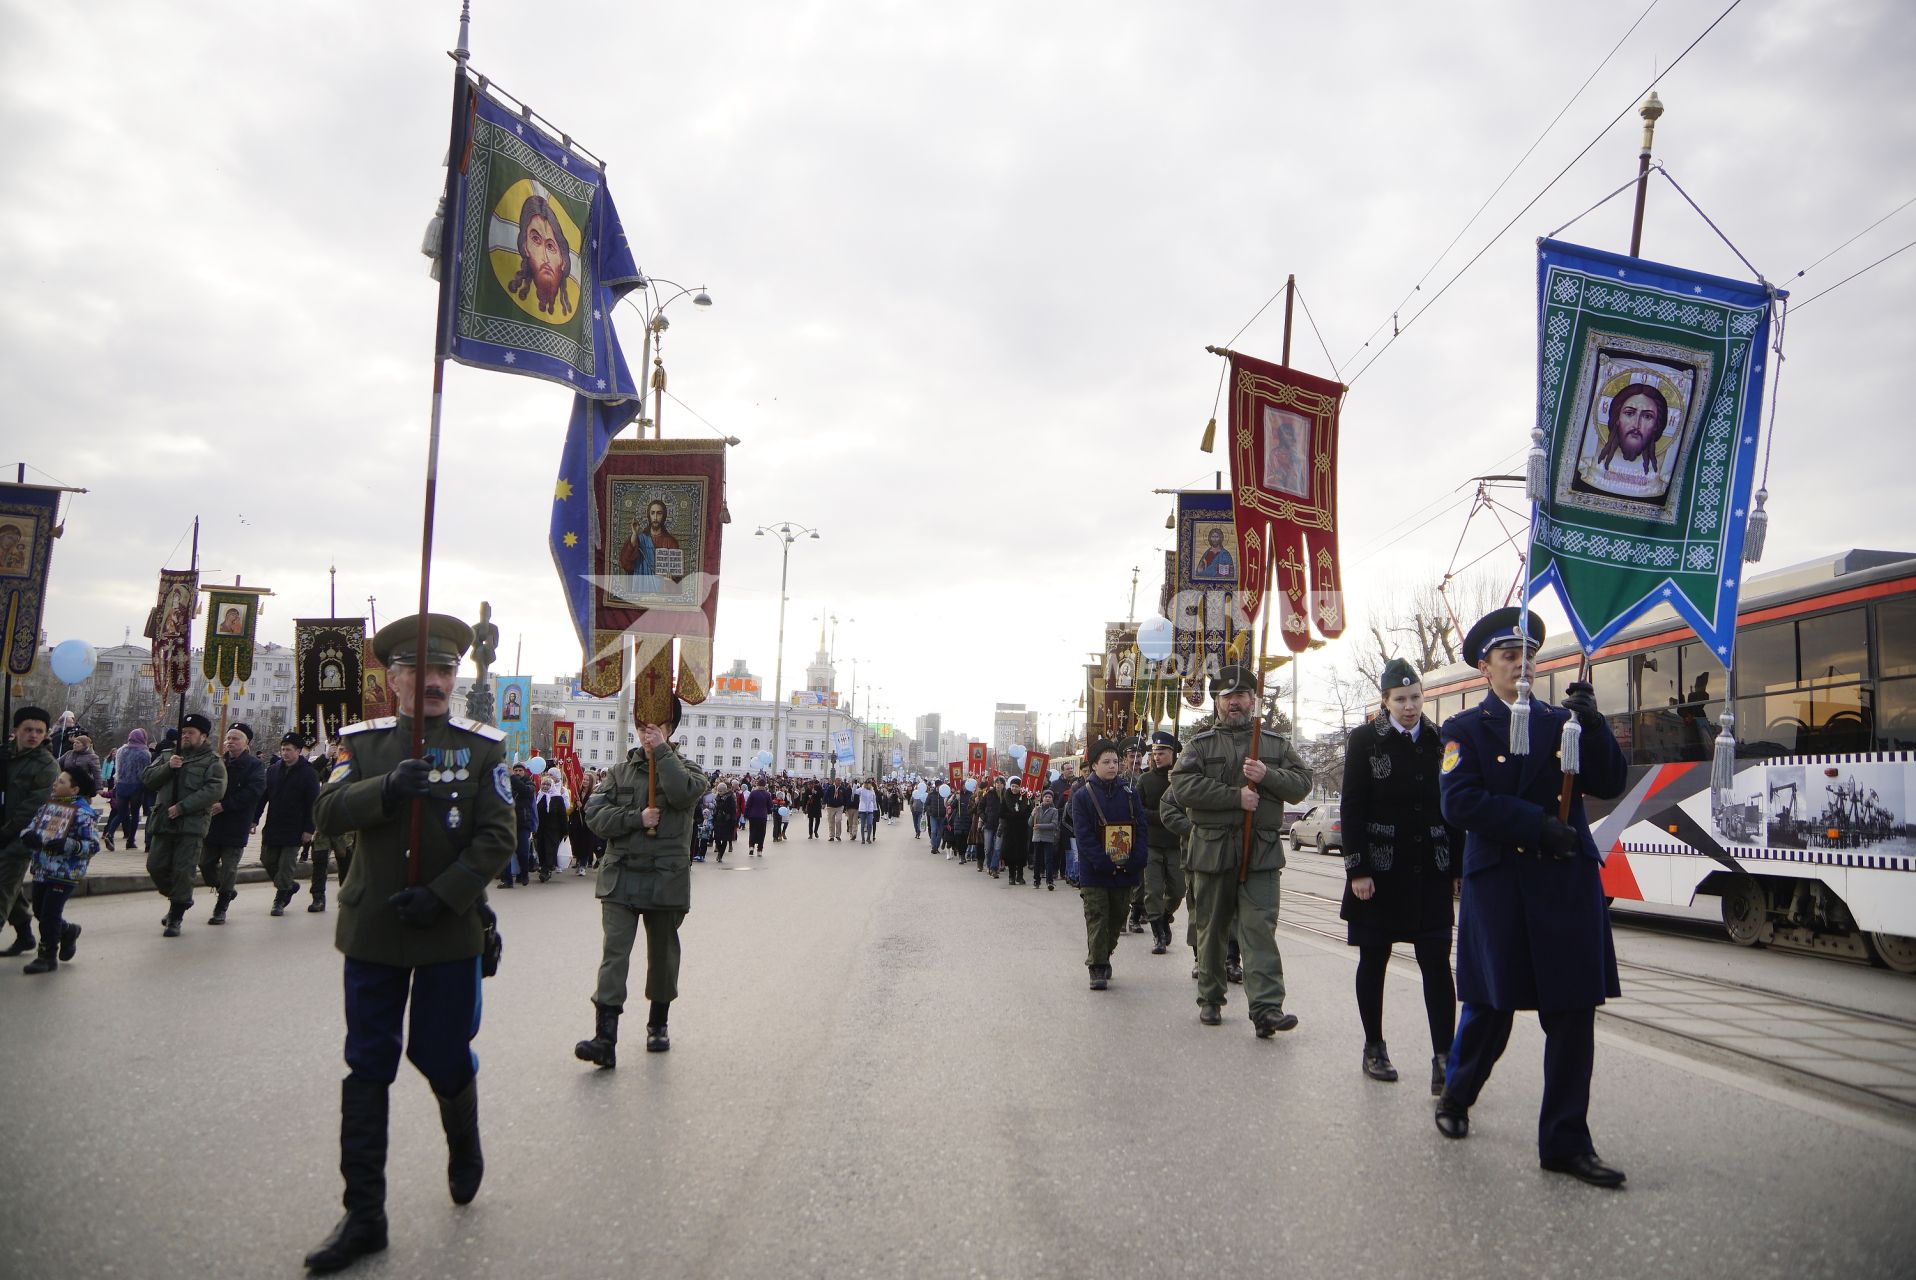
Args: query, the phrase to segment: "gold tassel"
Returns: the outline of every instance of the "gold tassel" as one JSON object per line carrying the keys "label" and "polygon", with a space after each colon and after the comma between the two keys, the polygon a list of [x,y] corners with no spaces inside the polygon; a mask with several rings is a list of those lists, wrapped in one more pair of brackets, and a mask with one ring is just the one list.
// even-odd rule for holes
{"label": "gold tassel", "polygon": [[1200,446],[1201,451],[1209,453],[1214,451],[1217,422],[1213,416],[1207,423],[1204,430]]}

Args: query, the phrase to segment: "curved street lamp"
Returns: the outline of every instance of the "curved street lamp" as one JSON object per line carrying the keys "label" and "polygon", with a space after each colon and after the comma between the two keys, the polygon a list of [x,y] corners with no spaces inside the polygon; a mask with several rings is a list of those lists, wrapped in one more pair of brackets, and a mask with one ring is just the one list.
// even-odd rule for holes
{"label": "curved street lamp", "polygon": [[[661,277],[642,277],[632,292],[625,295],[621,301],[639,310],[644,318],[644,341],[641,364],[642,370],[650,368],[649,384],[654,393],[653,415],[650,421],[655,439],[660,438],[663,395],[666,381],[661,354],[654,355],[655,344],[661,348],[664,333],[671,326],[664,309],[680,298],[690,294],[694,306],[710,307],[714,301],[704,286],[684,286]],[[660,284],[677,291],[660,299]],[[647,421],[642,413],[638,424],[642,432]],[[643,301],[634,301],[634,294]]]}
{"label": "curved street lamp", "polygon": [[798,525],[787,520],[777,524],[757,527],[754,532],[754,537],[763,537],[769,532],[781,540],[781,573],[777,651],[775,673],[773,749],[775,770],[782,772],[785,760],[782,736],[782,664],[790,545],[803,536],[816,541],[820,536],[817,529]]}

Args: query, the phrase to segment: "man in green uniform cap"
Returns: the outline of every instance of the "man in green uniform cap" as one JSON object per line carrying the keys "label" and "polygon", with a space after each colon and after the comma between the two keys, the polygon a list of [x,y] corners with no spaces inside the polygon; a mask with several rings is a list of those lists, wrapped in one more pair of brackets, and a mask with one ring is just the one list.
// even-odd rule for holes
{"label": "man in green uniform cap", "polygon": [[157,798],[149,827],[148,873],[159,893],[169,899],[170,908],[162,923],[164,937],[179,937],[182,918],[193,903],[193,881],[212,818],[212,809],[226,793],[227,773],[223,759],[210,743],[211,721],[201,714],[190,713],[181,719],[177,749],[155,757],[143,776],[144,787]]}
{"label": "man in green uniform cap", "polygon": [[[386,1247],[385,1176],[389,1087],[397,1076],[401,1046],[435,1093],[448,1143],[448,1185],[455,1204],[467,1204],[478,1190],[484,1168],[478,1128],[475,1054],[485,917],[484,887],[501,871],[513,850],[513,818],[501,730],[448,715],[449,697],[472,632],[456,617],[427,614],[424,664],[419,663],[420,617],[407,617],[382,628],[373,639],[374,654],[386,666],[399,715],[348,726],[339,731],[351,757],[335,766],[315,805],[318,835],[357,832],[357,850],[339,897],[335,944],[344,954],[347,1077],[342,1084],[341,1159],[346,1213],[329,1237],[304,1260],[312,1271],[333,1271]],[[423,752],[413,756],[414,693],[423,688]]]}
{"label": "man in green uniform cap", "polygon": [[681,954],[678,930],[689,907],[691,852],[698,803],[710,785],[702,771],[678,752],[671,741],[682,714],[682,704],[673,697],[669,723],[638,723],[639,742],[590,794],[583,815],[588,829],[608,842],[596,880],[605,940],[594,998],[595,1036],[574,1045],[577,1058],[608,1068],[615,1067],[618,1021],[624,1008],[631,955],[641,923],[646,935],[647,1052],[667,1051],[669,1005],[676,997]]}
{"label": "man in green uniform cap", "polygon": [[[1235,930],[1242,951],[1245,991],[1258,1038],[1296,1027],[1297,1015],[1283,1011],[1285,987],[1275,936],[1283,853],[1282,822],[1285,803],[1304,799],[1313,785],[1310,773],[1285,737],[1263,727],[1258,718],[1256,683],[1246,669],[1227,666],[1211,684],[1217,719],[1212,729],[1196,736],[1171,769],[1169,793],[1193,823],[1188,842],[1192,912],[1198,928],[1200,1023],[1219,1026],[1227,989],[1225,962],[1227,940]],[[1253,815],[1248,873],[1241,882],[1244,814]]]}

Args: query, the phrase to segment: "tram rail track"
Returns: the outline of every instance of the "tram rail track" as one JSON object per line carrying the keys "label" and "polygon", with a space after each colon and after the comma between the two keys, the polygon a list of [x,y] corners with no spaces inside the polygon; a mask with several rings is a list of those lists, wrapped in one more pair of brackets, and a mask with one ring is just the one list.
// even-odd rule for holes
{"label": "tram rail track", "polygon": [[[1599,1008],[1601,1016],[1717,1055],[1728,1054],[1825,1092],[1888,1108],[1903,1117],[1916,1116],[1916,1020],[1862,1009],[1743,982],[1685,972],[1665,966],[1618,959],[1627,997]],[[1337,913],[1340,900],[1302,887],[1286,894],[1280,919],[1293,929],[1342,942],[1347,935]]]}

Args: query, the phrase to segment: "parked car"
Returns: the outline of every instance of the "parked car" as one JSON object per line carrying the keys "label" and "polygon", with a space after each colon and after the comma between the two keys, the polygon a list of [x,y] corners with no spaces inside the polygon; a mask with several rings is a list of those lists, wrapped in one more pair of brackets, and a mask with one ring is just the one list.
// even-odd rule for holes
{"label": "parked car", "polygon": [[1283,818],[1282,831],[1287,834],[1298,819],[1309,811],[1309,806],[1286,807]]}
{"label": "parked car", "polygon": [[1290,825],[1289,837],[1291,850],[1296,853],[1308,842],[1318,853],[1341,853],[1343,844],[1341,829],[1341,807],[1335,803],[1324,803],[1311,806]]}

